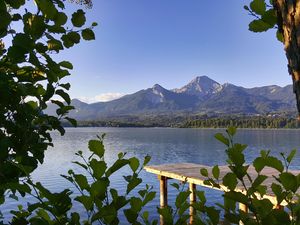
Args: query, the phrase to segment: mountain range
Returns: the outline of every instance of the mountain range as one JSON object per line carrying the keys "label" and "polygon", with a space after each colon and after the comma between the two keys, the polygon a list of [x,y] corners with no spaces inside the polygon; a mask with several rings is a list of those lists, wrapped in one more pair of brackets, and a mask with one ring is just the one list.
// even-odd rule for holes
{"label": "mountain range", "polygon": [[[72,104],[76,109],[70,112],[70,116],[79,120],[100,120],[106,118],[113,118],[125,116],[158,115],[172,115],[179,114],[184,115],[207,114],[240,114],[247,115],[294,112],[296,111],[295,98],[292,89],[292,84],[282,87],[275,85],[251,88],[246,88],[228,83],[221,84],[206,76],[198,76],[186,85],[180,88],[168,90],[156,83],[153,87],[136,92],[108,102],[100,102],[89,104],[83,102],[77,99],[72,99]],[[48,113],[53,114],[55,111],[55,105],[49,105],[48,109]]]}

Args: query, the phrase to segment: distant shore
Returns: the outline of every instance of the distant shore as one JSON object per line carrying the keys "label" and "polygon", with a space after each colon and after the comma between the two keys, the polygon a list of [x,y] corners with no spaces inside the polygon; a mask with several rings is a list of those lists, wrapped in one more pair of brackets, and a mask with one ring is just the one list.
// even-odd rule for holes
{"label": "distant shore", "polygon": [[[182,128],[226,128],[230,126],[236,127],[240,129],[298,129],[300,126],[300,124],[298,120],[294,118],[278,117],[267,117],[258,116],[254,117],[224,117],[202,118],[180,118],[165,120],[157,120],[154,118],[148,120],[146,119],[134,121],[118,120],[84,120],[86,121],[81,120],[77,121],[77,126],[80,127],[134,127],[138,128],[157,127]],[[64,127],[71,127],[70,123],[64,122]]]}

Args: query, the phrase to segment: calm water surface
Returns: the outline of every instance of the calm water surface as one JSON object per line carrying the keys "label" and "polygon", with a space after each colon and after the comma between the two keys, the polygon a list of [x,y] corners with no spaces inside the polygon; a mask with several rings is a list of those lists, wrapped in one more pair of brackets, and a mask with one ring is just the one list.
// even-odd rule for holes
{"label": "calm water surface", "polygon": [[[44,164],[39,167],[32,175],[33,179],[41,182],[47,187],[53,191],[60,191],[64,188],[70,188],[75,191],[73,187],[59,175],[66,174],[69,168],[79,171],[71,162],[78,158],[73,154],[79,150],[88,153],[87,144],[88,140],[95,138],[97,134],[106,133],[105,143],[106,149],[106,159],[110,164],[116,157],[117,153],[122,152],[127,152],[128,156],[134,156],[142,160],[148,154],[152,156],[150,164],[157,164],[183,162],[189,162],[210,165],[220,165],[225,164],[225,157],[224,146],[214,139],[214,134],[218,132],[224,132],[224,130],[218,129],[186,129],[164,128],[68,128],[66,133],[62,138],[58,133],[53,133],[53,138],[55,147],[51,148],[47,151]],[[239,130],[235,139],[237,142],[246,144],[249,146],[246,151],[247,161],[250,162],[258,155],[261,149],[271,149],[274,155],[279,156],[279,152],[288,152],[292,149],[300,147],[300,130]],[[118,174],[113,177],[112,186],[118,189],[122,193],[126,188],[123,181],[123,175],[128,173],[129,169],[123,169],[122,174]],[[159,191],[157,176],[142,171],[141,176],[143,179],[143,187],[146,183],[154,186],[155,191]],[[10,210],[23,202],[17,202],[9,199],[5,207],[0,208],[4,216],[8,217]],[[221,201],[221,192],[204,189],[207,193],[207,196],[212,205],[215,201]],[[157,198],[149,207],[151,217],[156,219],[156,207],[159,203]],[[300,169],[300,157],[298,153],[291,168]],[[173,203],[176,194],[174,190],[171,186],[169,189],[169,201]],[[75,205],[77,212],[82,210]],[[29,197],[26,201],[33,201]],[[121,224],[126,224],[125,219]]]}

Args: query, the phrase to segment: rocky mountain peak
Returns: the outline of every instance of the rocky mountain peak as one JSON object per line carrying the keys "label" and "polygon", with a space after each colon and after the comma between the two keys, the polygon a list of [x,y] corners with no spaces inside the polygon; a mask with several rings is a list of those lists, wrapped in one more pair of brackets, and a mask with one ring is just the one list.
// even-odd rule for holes
{"label": "rocky mountain peak", "polygon": [[202,97],[206,95],[216,93],[221,90],[222,86],[217,82],[206,76],[198,76],[195,78],[190,82],[186,85],[181,88],[173,90],[175,91],[173,92],[180,93],[184,93],[190,95],[195,95],[199,97]]}

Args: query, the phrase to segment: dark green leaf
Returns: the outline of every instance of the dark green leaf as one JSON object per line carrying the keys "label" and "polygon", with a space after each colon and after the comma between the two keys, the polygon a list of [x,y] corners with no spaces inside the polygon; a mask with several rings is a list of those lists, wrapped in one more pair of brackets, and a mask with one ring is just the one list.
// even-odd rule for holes
{"label": "dark green leaf", "polygon": [[57,14],[55,18],[55,24],[59,26],[64,25],[67,21],[67,15],[65,13],[61,12],[57,13]]}
{"label": "dark green leaf", "polygon": [[129,159],[129,164],[133,172],[136,172],[139,167],[139,160],[135,157],[133,157]]}
{"label": "dark green leaf", "polygon": [[234,136],[236,132],[236,127],[230,127],[226,130],[229,135]]}
{"label": "dark green leaf", "polygon": [[189,197],[190,193],[189,191],[182,191],[184,192],[180,192],[177,196],[176,199],[175,204],[177,208],[180,208],[182,204],[186,201],[187,201],[188,197]]}
{"label": "dark green leaf", "polygon": [[86,210],[90,210],[89,211],[93,209],[93,199],[89,196],[81,195],[83,196],[79,196],[75,197],[75,200],[81,203],[82,203]]}
{"label": "dark green leaf", "polygon": [[51,0],[36,0],[36,2],[40,9],[43,13],[48,19],[54,20],[58,12],[54,4]]}
{"label": "dark green leaf", "polygon": [[71,20],[73,25],[76,27],[82,27],[85,23],[86,22],[85,13],[84,11],[80,9],[81,10],[77,10],[77,12],[73,13],[72,16]]}
{"label": "dark green leaf", "polygon": [[266,31],[271,28],[272,28],[269,24],[260,19],[256,20],[253,20],[249,25],[249,30],[255,32],[262,32]]}
{"label": "dark green leaf", "polygon": [[200,170],[200,174],[205,177],[208,177],[208,172],[206,168],[201,168]]}
{"label": "dark green leaf", "polygon": [[63,50],[63,46],[61,42],[59,40],[53,39],[51,40],[50,40],[47,42],[48,46],[48,50],[51,50],[49,51],[53,50],[57,52],[59,52],[59,50]]}
{"label": "dark green leaf", "polygon": [[132,178],[129,183],[128,183],[126,192],[127,194],[129,193],[142,182],[142,179],[135,176],[132,176]]}
{"label": "dark green leaf", "polygon": [[253,0],[250,4],[250,6],[251,10],[260,15],[263,15],[266,10],[266,5],[264,0]]}
{"label": "dark green leaf", "polygon": [[95,40],[95,35],[93,31],[94,30],[92,30],[88,28],[86,30],[85,28],[82,32],[82,36],[84,40]]}
{"label": "dark green leaf", "polygon": [[59,89],[54,92],[65,100],[67,104],[70,104],[71,102],[71,100],[68,94],[61,89]]}
{"label": "dark green leaf", "polygon": [[93,152],[95,154],[100,158],[102,158],[104,154],[104,150],[105,152],[103,142],[98,140],[90,140],[88,146],[89,144],[89,150]]}
{"label": "dark green leaf", "polygon": [[65,68],[72,70],[73,68],[72,62],[71,64],[69,61],[63,61],[59,63],[59,65]]}
{"label": "dark green leaf", "polygon": [[106,176],[108,177],[113,173],[117,171],[126,165],[130,164],[129,163],[129,161],[125,159],[118,159],[106,172]]}
{"label": "dark green leaf", "polygon": [[104,174],[107,167],[106,163],[103,161],[99,161],[95,159],[92,159],[90,163],[90,165],[93,171],[93,175],[96,179],[100,179]]}
{"label": "dark green leaf", "polygon": [[287,162],[290,163],[291,163],[292,160],[296,154],[297,150],[295,149],[293,149],[290,153],[287,158]]}
{"label": "dark green leaf", "polygon": [[72,126],[77,127],[77,121],[75,119],[68,117],[66,117],[64,118],[72,124]]}
{"label": "dark green leaf", "polygon": [[228,138],[224,137],[225,136],[221,133],[217,133],[216,135],[215,133],[215,138],[227,146],[229,146],[229,142]]}
{"label": "dark green leaf", "polygon": [[156,192],[151,192],[147,193],[143,201],[143,206],[144,206],[148,203],[152,201],[155,197],[156,196]]}
{"label": "dark green leaf", "polygon": [[74,178],[76,182],[82,191],[83,190],[89,190],[89,185],[87,179],[84,175],[80,174],[76,174],[75,173]]}
{"label": "dark green leaf", "polygon": [[213,167],[212,172],[213,176],[215,179],[219,179],[220,171],[219,167],[217,165]]}
{"label": "dark green leaf", "polygon": [[230,190],[234,190],[236,187],[238,183],[236,175],[232,173],[227,173],[223,178],[223,185],[224,185],[230,189]]}
{"label": "dark green leaf", "polygon": [[262,171],[261,170],[265,167],[265,160],[261,157],[256,158],[253,162],[253,166],[255,167],[255,169],[258,173]]}
{"label": "dark green leaf", "polygon": [[281,161],[275,157],[271,156],[269,156],[264,160],[266,161],[266,165],[279,171],[280,172],[282,172],[284,169],[284,167]]}
{"label": "dark green leaf", "polygon": [[279,178],[281,183],[286,190],[291,191],[295,193],[298,190],[299,186],[297,181],[297,177],[294,175],[290,173],[285,172],[281,174],[280,173]]}

